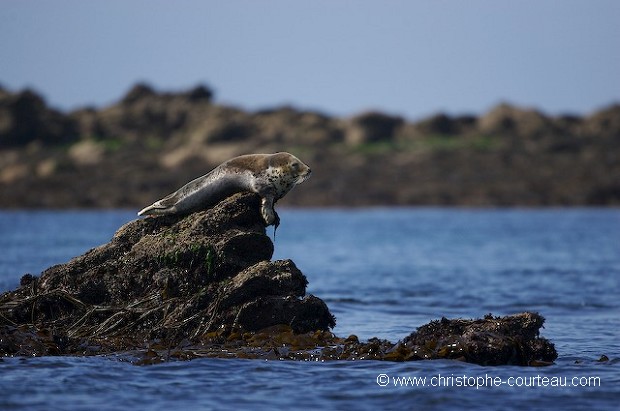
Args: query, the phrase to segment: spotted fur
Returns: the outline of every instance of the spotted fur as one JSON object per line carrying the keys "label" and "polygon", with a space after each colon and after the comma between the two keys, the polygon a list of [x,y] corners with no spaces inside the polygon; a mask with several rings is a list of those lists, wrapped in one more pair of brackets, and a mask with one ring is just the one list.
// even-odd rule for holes
{"label": "spotted fur", "polygon": [[253,154],[236,157],[223,163],[205,175],[188,183],[176,191],[141,210],[137,215],[155,215],[186,214],[206,208],[235,193],[247,191],[257,193],[262,197],[261,204],[261,214],[267,225],[279,226],[279,218],[274,209],[274,204],[291,190],[294,186],[303,182],[310,176],[311,172],[310,168],[296,157],[289,153],[280,152],[273,154]]}

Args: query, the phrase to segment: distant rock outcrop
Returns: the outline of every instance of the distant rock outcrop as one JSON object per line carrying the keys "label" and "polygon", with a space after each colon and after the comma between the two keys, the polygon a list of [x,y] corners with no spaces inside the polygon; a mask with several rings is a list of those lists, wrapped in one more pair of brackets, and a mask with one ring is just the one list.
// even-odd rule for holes
{"label": "distant rock outcrop", "polygon": [[15,93],[0,89],[0,207],[24,208],[61,207],[136,207],[168,193],[231,157],[247,153],[289,151],[312,164],[315,174],[304,190],[283,200],[288,204],[352,206],[381,205],[556,206],[620,205],[620,104],[611,105],[587,116],[568,115],[550,116],[534,109],[524,109],[504,102],[481,116],[437,114],[413,123],[394,115],[373,111],[346,118],[336,118],[322,113],[285,106],[250,112],[214,102],[212,89],[202,85],[175,93],[161,92],[142,82],[133,87],[116,103],[99,109],[85,108],[68,113],[61,113],[48,107],[40,96],[29,90]]}
{"label": "distant rock outcrop", "polygon": [[347,130],[346,141],[351,145],[357,145],[367,143],[372,143],[382,141],[389,141],[393,140],[397,129],[404,123],[403,118],[391,116],[377,112],[370,112],[362,114],[351,119],[350,125]]}
{"label": "distant rock outcrop", "polygon": [[15,94],[0,89],[0,149],[23,147],[32,142],[37,142],[45,144],[65,144],[78,139],[78,135],[74,122],[63,114],[48,107],[42,97],[30,90],[25,90]]}
{"label": "distant rock outcrop", "polygon": [[503,103],[494,108],[479,119],[478,123],[479,131],[484,134],[489,135],[515,135],[522,138],[530,138],[549,133],[553,131],[552,121],[541,113],[535,110],[526,110]]}

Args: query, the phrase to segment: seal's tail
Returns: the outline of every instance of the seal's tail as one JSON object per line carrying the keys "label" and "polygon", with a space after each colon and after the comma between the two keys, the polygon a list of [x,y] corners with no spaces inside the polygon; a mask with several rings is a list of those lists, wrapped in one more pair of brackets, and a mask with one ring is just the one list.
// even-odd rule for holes
{"label": "seal's tail", "polygon": [[137,215],[139,216],[148,215],[161,215],[166,214],[167,207],[165,207],[159,204],[160,202],[158,201],[151,205],[146,207],[139,211]]}

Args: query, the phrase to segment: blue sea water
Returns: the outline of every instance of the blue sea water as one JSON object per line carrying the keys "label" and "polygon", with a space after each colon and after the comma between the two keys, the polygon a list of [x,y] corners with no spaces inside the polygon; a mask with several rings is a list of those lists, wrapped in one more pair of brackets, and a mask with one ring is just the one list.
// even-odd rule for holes
{"label": "blue sea water", "polygon": [[[547,320],[542,335],[555,342],[559,357],[554,365],[542,368],[514,367],[485,367],[453,361],[426,361],[403,363],[368,361],[334,362],[300,362],[206,359],[137,367],[114,357],[0,358],[0,410],[43,410],[296,409],[423,409],[462,410],[582,409],[617,410],[620,399],[620,209],[480,209],[380,208],[376,209],[330,210],[280,209],[282,224],[276,234],[274,259],[291,258],[309,279],[308,292],[323,298],[337,318],[336,335],[356,334],[361,339],[377,337],[396,341],[430,320],[446,317],[478,318],[488,313],[502,315],[538,310]],[[0,211],[0,292],[15,288],[23,273],[36,273],[108,241],[116,229],[136,215],[128,211],[86,211],[40,212]],[[597,361],[605,354],[610,361]]]}

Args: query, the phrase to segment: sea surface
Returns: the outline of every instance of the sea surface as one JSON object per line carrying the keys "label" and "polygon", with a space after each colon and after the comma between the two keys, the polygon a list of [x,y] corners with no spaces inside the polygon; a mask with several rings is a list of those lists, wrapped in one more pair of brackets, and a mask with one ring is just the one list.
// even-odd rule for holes
{"label": "sea surface", "polygon": [[[338,321],[333,333],[345,337],[354,333],[361,339],[376,337],[397,341],[434,318],[479,318],[488,313],[503,315],[536,310],[547,319],[541,334],[555,343],[559,357],[553,366],[538,368],[509,366],[486,367],[453,361],[427,361],[395,363],[373,361],[321,362],[203,359],[138,367],[113,357],[0,358],[0,410],[73,410],[366,409],[488,410],[563,409],[619,410],[620,405],[620,209],[509,209],[377,208],[373,209],[279,209],[282,222],[275,239],[275,259],[291,258],[308,278],[308,292],[325,300]],[[24,272],[35,274],[109,240],[117,228],[135,217],[135,211],[0,211],[0,292],[15,288]]]}

